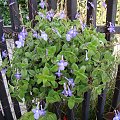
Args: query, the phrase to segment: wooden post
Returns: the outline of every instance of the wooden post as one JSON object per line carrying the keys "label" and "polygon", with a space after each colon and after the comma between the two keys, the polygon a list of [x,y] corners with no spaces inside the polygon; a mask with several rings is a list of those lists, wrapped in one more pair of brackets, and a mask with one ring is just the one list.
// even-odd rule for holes
{"label": "wooden post", "polygon": [[36,26],[35,25],[35,19],[34,21],[35,17],[35,16],[37,13],[37,1],[35,0],[28,0],[28,4],[29,14],[29,18],[32,22],[32,27]]}
{"label": "wooden post", "polygon": [[67,16],[70,18],[68,19],[74,20],[77,12],[77,0],[67,0]]}
{"label": "wooden post", "polygon": [[110,40],[110,38],[112,34],[108,31],[109,23],[112,22],[110,23],[115,24],[116,15],[117,7],[117,0],[107,0],[107,10],[106,23],[106,38],[109,42]]}
{"label": "wooden post", "polygon": [[[87,0],[87,26],[94,25],[92,26],[96,27],[96,12],[97,4],[97,0]],[[90,102],[91,90],[87,91],[89,92],[84,93],[84,98],[82,106],[82,120],[88,120],[89,118],[89,110]]]}
{"label": "wooden post", "polygon": [[87,3],[87,25],[89,26],[91,23],[95,28],[96,26],[96,16],[97,4],[97,0],[88,0]]}
{"label": "wooden post", "polygon": [[[0,98],[1,102],[5,117],[6,120],[13,120],[12,111],[11,113],[10,105],[8,99],[8,98],[5,87],[3,80],[1,70],[0,72]],[[3,28],[3,20],[1,16],[0,17],[0,44],[2,44]],[[2,48],[4,47],[0,48],[1,56],[2,54]]]}
{"label": "wooden post", "polygon": [[116,80],[114,93],[112,101],[112,105],[111,110],[112,112],[117,106],[120,102],[120,65],[118,65],[118,70]]}
{"label": "wooden post", "polygon": [[48,5],[47,9],[50,10],[52,9],[55,10],[57,9],[57,0],[47,0]]}
{"label": "wooden post", "polygon": [[[18,7],[17,1],[15,0],[8,0],[9,7],[11,20],[12,27],[12,31],[14,34],[13,33],[14,37],[14,41],[17,41],[18,39],[18,35],[17,37],[18,34],[21,30],[20,24],[21,25],[19,12]],[[12,97],[12,100],[15,112],[17,120],[18,119],[21,117],[21,112],[19,104],[17,100],[17,99]],[[6,46],[6,50],[7,52],[7,47],[5,42],[4,46]],[[10,83],[11,83],[10,78],[8,78]],[[10,60],[8,56],[9,62]]]}

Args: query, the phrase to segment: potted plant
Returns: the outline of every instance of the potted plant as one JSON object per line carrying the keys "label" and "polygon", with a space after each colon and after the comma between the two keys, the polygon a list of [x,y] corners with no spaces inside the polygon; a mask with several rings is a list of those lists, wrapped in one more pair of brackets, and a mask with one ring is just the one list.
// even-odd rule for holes
{"label": "potted plant", "polygon": [[[43,120],[49,119],[50,120],[54,120],[58,119],[54,113],[50,112],[53,104],[59,103],[58,109],[62,109],[65,113],[67,105],[71,110],[76,104],[80,104],[83,100],[83,94],[89,90],[93,91],[92,92],[92,99],[96,99],[97,95],[101,94],[101,92],[106,86],[110,82],[111,70],[113,68],[114,58],[112,55],[112,49],[110,46],[110,42],[106,41],[105,35],[96,31],[96,29],[86,27],[82,21],[78,19],[72,21],[65,18],[65,13],[63,10],[56,18],[54,11],[51,10],[46,12],[46,10],[40,9],[35,19],[37,22],[33,29],[31,26],[31,22],[29,22],[24,26],[22,30],[18,35],[18,41],[15,42],[16,46],[13,52],[13,58],[11,62],[11,66],[7,65],[7,75],[11,77],[12,83],[10,86],[12,96],[16,97],[18,101],[23,101],[23,97],[26,103],[31,103],[29,105],[33,107],[32,111],[27,113],[22,116],[21,120],[29,119],[32,120],[36,119]],[[44,8],[43,3],[40,7]]]}

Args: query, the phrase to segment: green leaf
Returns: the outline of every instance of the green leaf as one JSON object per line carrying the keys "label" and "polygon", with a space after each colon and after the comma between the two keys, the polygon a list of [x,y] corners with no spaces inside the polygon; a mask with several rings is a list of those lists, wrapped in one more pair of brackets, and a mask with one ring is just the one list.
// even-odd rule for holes
{"label": "green leaf", "polygon": [[58,92],[57,92],[53,90],[51,90],[50,92],[49,90],[48,97],[46,97],[46,99],[47,103],[51,103],[58,102],[61,100]]}
{"label": "green leaf", "polygon": [[21,120],[29,120],[27,119],[31,120],[34,120],[34,117],[32,112],[26,112],[25,115],[24,113],[20,119]]}
{"label": "green leaf", "polygon": [[36,94],[40,93],[39,92],[38,88],[33,88],[33,92]]}
{"label": "green leaf", "polygon": [[73,63],[71,67],[73,70],[78,70],[78,68],[77,64]]}
{"label": "green leaf", "polygon": [[22,69],[21,72],[22,78],[26,78],[28,74],[27,75],[27,70],[26,69]]}
{"label": "green leaf", "polygon": [[75,104],[75,98],[71,97],[68,99],[68,106],[70,109],[74,109],[73,108]]}
{"label": "green leaf", "polygon": [[40,119],[38,120],[57,120],[57,116],[53,113],[49,112],[47,112],[45,116],[40,117]]}
{"label": "green leaf", "polygon": [[47,48],[48,50],[48,55],[49,57],[53,57],[56,51],[56,46],[51,46]]}
{"label": "green leaf", "polygon": [[83,100],[83,98],[75,98],[75,102],[77,103],[81,103]]}
{"label": "green leaf", "polygon": [[42,74],[45,75],[49,75],[49,69],[45,66],[43,69]]}
{"label": "green leaf", "polygon": [[80,73],[85,73],[86,68],[87,67],[83,65],[82,67],[81,65],[81,68],[79,70]]}
{"label": "green leaf", "polygon": [[52,72],[56,72],[58,69],[58,65],[54,65],[51,69],[50,67],[50,71]]}
{"label": "green leaf", "polygon": [[25,56],[29,58],[31,58],[32,54],[29,52],[25,52]]}

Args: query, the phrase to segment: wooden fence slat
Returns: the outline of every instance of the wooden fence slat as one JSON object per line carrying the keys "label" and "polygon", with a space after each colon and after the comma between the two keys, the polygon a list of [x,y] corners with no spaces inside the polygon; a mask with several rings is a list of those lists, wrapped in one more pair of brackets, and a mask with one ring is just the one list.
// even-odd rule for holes
{"label": "wooden fence slat", "polygon": [[107,30],[109,29],[107,29],[110,21],[112,23],[115,24],[115,21],[117,9],[117,0],[107,0],[107,10],[106,23],[106,38],[109,42],[110,41],[111,33]]}
{"label": "wooden fence slat", "polygon": [[15,0],[8,0],[9,7],[10,15],[11,19],[12,29],[14,32],[20,32],[20,26],[21,22],[20,21],[20,17],[18,7],[17,1]]}
{"label": "wooden fence slat", "polygon": [[[106,31],[106,26],[97,26],[97,31],[103,33],[107,32]],[[120,26],[115,26],[115,32],[112,34],[120,34]]]}
{"label": "wooden fence slat", "polygon": [[112,112],[117,106],[119,102],[120,104],[120,63],[118,66],[118,70],[116,80],[114,93],[112,101],[112,105],[111,110]]}
{"label": "wooden fence slat", "polygon": [[96,26],[96,16],[97,4],[97,0],[87,0],[87,25],[88,25],[92,24],[95,28]]}
{"label": "wooden fence slat", "polygon": [[[8,99],[8,98],[5,88],[2,76],[1,71],[0,74],[0,98],[3,109],[5,116],[6,119],[9,120],[13,120],[13,117],[11,112],[10,105]],[[3,21],[0,22],[0,43],[2,41],[3,29]],[[2,55],[2,48],[0,48],[0,51]],[[1,21],[2,20],[2,17],[0,16]]]}
{"label": "wooden fence slat", "polygon": [[[91,23],[95,28],[96,26],[96,14],[97,0],[87,0],[87,25],[89,26]],[[89,108],[90,102],[91,90],[90,90],[84,93],[84,100],[82,104],[82,120],[88,120],[89,116]]]}
{"label": "wooden fence slat", "polygon": [[[8,33],[13,33],[12,27],[10,26],[4,26],[3,29],[4,33],[10,34]],[[106,26],[97,26],[96,28],[97,32],[105,33],[106,31]],[[115,26],[115,32],[112,34],[120,34],[120,26]]]}
{"label": "wooden fence slat", "polygon": [[82,120],[88,120],[89,116],[89,108],[90,102],[91,90],[90,90],[84,93],[84,99],[82,105]]}
{"label": "wooden fence slat", "polygon": [[2,113],[2,109],[0,107],[0,120],[5,120],[5,119]]}
{"label": "wooden fence slat", "polygon": [[77,0],[67,0],[67,15],[69,19],[74,20],[77,12]]}
{"label": "wooden fence slat", "polygon": [[[12,30],[13,34],[15,32],[19,33],[17,32],[20,32],[20,19],[18,18],[20,18],[18,9],[18,5],[16,0],[8,0],[10,13],[11,20],[12,26]],[[14,109],[16,116],[16,117],[18,120],[21,116],[21,112],[19,104],[16,98],[11,97],[13,103]],[[2,49],[7,51],[7,48],[6,41],[4,41],[3,46],[2,48],[4,48]],[[14,37],[14,41],[18,40],[17,34],[15,34]],[[7,79],[7,81],[8,79],[11,84],[11,82],[10,77],[9,79],[6,75]],[[8,58],[9,60],[9,57]]]}
{"label": "wooden fence slat", "polygon": [[[77,13],[77,0],[67,0],[67,15],[69,19],[74,20]],[[67,116],[69,120],[75,120],[74,110],[72,109],[67,108]]]}
{"label": "wooden fence slat", "polygon": [[102,91],[101,95],[98,96],[98,100],[97,111],[97,120],[103,120],[104,106],[105,106],[106,96],[107,89],[106,89]]}
{"label": "wooden fence slat", "polygon": [[[105,30],[106,36],[106,40],[109,41],[110,41],[111,34],[107,29],[108,29],[107,25],[108,27],[109,23],[110,22],[114,24],[115,23],[115,19],[117,7],[117,0],[107,0],[107,10],[106,23],[106,32]],[[99,97],[98,95],[98,101],[97,114],[97,118],[98,120],[102,120],[103,119],[102,116],[103,118],[104,109],[106,98],[106,91],[107,93],[106,88],[105,91],[104,89]]]}
{"label": "wooden fence slat", "polygon": [[48,5],[47,9],[50,10],[51,9],[56,10],[57,8],[57,0],[47,0]]}
{"label": "wooden fence slat", "polygon": [[32,27],[34,27],[35,23],[34,19],[36,14],[37,14],[37,0],[28,0],[28,4],[29,14],[29,18],[32,22]]}
{"label": "wooden fence slat", "polygon": [[6,93],[5,87],[3,81],[2,75],[0,71],[0,92],[1,90],[0,94],[0,98],[2,106],[4,112],[5,118],[7,120],[13,120],[13,117],[11,112],[10,105],[8,101],[8,97]]}

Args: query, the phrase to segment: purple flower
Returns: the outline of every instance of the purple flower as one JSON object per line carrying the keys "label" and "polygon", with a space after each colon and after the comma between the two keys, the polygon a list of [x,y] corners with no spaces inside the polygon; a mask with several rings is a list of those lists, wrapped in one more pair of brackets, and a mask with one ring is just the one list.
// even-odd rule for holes
{"label": "purple flower", "polygon": [[24,47],[24,40],[18,40],[20,41],[15,41],[15,43],[17,46],[15,47],[19,48]]}
{"label": "purple flower", "polygon": [[75,38],[78,33],[75,26],[74,27],[72,30],[71,28],[69,32],[68,30],[68,35],[69,33],[72,37],[73,38],[74,36]]}
{"label": "purple flower", "polygon": [[2,38],[2,42],[5,42],[5,34],[3,32]]}
{"label": "purple flower", "polygon": [[38,11],[38,15],[43,18],[45,19],[45,15],[43,13],[39,12]]}
{"label": "purple flower", "polygon": [[8,69],[4,68],[0,71],[5,74],[7,70]]}
{"label": "purple flower", "polygon": [[70,34],[66,34],[66,40],[69,41],[73,38],[72,37]]}
{"label": "purple flower", "polygon": [[41,107],[40,114],[39,112],[40,116],[44,116],[46,113],[46,112],[42,107],[42,105],[40,105]]}
{"label": "purple flower", "polygon": [[18,38],[23,40],[24,38],[24,41],[28,33],[27,32],[24,26],[22,30],[18,35]]}
{"label": "purple flower", "polygon": [[3,51],[2,52],[2,58],[6,58],[7,56],[8,55],[6,50],[5,50]]}
{"label": "purple flower", "polygon": [[60,34],[56,28],[52,28],[53,32],[55,32],[61,39],[61,35]]}
{"label": "purple flower", "polygon": [[106,10],[107,5],[103,0],[102,5]]}
{"label": "purple flower", "polygon": [[64,11],[60,12],[59,20],[60,19],[64,19],[66,17],[65,12],[66,11]]}
{"label": "purple flower", "polygon": [[80,13],[77,13],[75,16],[76,19],[80,18]]}
{"label": "purple flower", "polygon": [[26,16],[26,19],[29,20],[29,16]]}
{"label": "purple flower", "polygon": [[46,4],[45,1],[41,0],[41,2],[39,4],[42,9],[44,9]]}
{"label": "purple flower", "polygon": [[76,37],[76,36],[78,33],[75,26],[74,27],[74,28],[69,30],[67,34],[66,35],[66,40],[69,41],[73,38]]}
{"label": "purple flower", "polygon": [[44,32],[46,31],[41,31],[41,38],[43,38],[46,42],[48,39],[48,35]]}
{"label": "purple flower", "polygon": [[72,92],[69,87],[70,86],[66,86],[68,87],[68,96],[72,96]]}
{"label": "purple flower", "polygon": [[109,22],[109,25],[108,30],[110,33],[115,32],[115,27],[113,23]]}
{"label": "purple flower", "polygon": [[92,2],[88,2],[91,6],[94,10],[95,9],[94,4]]}
{"label": "purple flower", "polygon": [[67,77],[63,77],[68,81],[68,85],[72,87],[72,89],[75,85],[74,80],[71,78],[68,79]]}
{"label": "purple flower", "polygon": [[0,22],[3,22],[3,19],[0,19]]}
{"label": "purple flower", "polygon": [[62,74],[59,69],[58,72],[55,73],[59,78]]}
{"label": "purple flower", "polygon": [[19,48],[24,47],[25,37],[26,39],[27,33],[27,32],[25,28],[23,27],[22,31],[18,34],[18,38],[19,40],[14,43],[18,46],[15,47]]}
{"label": "purple flower", "polygon": [[54,12],[51,10],[46,13],[46,18],[50,21],[51,21],[54,15]]}
{"label": "purple flower", "polygon": [[86,54],[85,61],[88,61],[89,60],[88,55],[88,51],[86,49]]}
{"label": "purple flower", "polygon": [[114,110],[115,114],[115,118],[114,116],[113,120],[120,120],[120,112],[118,110]]}
{"label": "purple flower", "polygon": [[62,92],[63,95],[67,97],[68,96],[68,92],[66,87],[66,83],[65,82],[63,88],[64,86],[64,90]]}
{"label": "purple flower", "polygon": [[19,80],[21,78],[21,74],[17,71],[17,73],[13,76],[17,77],[15,78]]}
{"label": "purple flower", "polygon": [[40,39],[40,35],[35,31],[33,31],[33,37],[34,37],[38,39]]}
{"label": "purple flower", "polygon": [[57,63],[59,67],[58,69],[60,70],[64,70],[65,68],[68,64],[68,63],[64,61],[63,56],[62,54],[62,59]]}
{"label": "purple flower", "polygon": [[42,104],[41,106],[41,110],[39,110],[39,104],[38,102],[36,109],[32,109],[32,111],[34,114],[34,119],[37,120],[38,120],[40,116],[44,116],[46,113],[46,111],[42,108]]}
{"label": "purple flower", "polygon": [[[69,96],[72,96],[72,91],[70,89],[68,85],[66,85],[66,83],[65,82],[63,87],[64,87],[64,90],[62,91],[62,94],[67,97]],[[67,86],[67,87],[66,87]]]}
{"label": "purple flower", "polygon": [[70,86],[71,84],[72,88],[76,85],[75,84],[72,78],[68,79],[68,85]]}
{"label": "purple flower", "polygon": [[81,18],[80,21],[82,31],[84,31],[85,27],[86,29],[86,24],[82,22]]}

